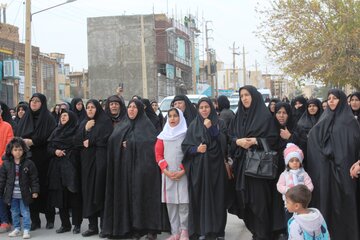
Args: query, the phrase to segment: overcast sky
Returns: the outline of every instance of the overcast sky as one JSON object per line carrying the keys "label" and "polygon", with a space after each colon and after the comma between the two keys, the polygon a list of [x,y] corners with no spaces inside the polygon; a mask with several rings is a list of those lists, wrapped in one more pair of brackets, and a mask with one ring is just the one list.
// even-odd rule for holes
{"label": "overcast sky", "polygon": [[[72,70],[76,71],[88,68],[87,55],[87,26],[86,21],[87,17],[110,16],[139,14],[168,13],[168,17],[182,18],[189,12],[198,17],[198,26],[202,31],[205,21],[211,21],[208,26],[214,31],[208,33],[213,39],[209,41],[210,47],[215,49],[217,53],[217,59],[224,62],[226,67],[232,67],[232,53],[230,49],[235,41],[236,47],[240,47],[238,51],[242,51],[242,46],[245,45],[246,59],[246,68],[253,71],[257,60],[259,70],[270,72],[277,67],[271,65],[271,60],[266,57],[266,51],[254,33],[259,25],[259,17],[254,10],[259,1],[261,5],[268,4],[268,0],[227,0],[223,1],[217,0],[95,0],[78,0],[50,10],[33,15],[32,26],[32,45],[40,47],[40,51],[45,53],[58,52],[65,54],[65,62],[70,64]],[[25,42],[25,0],[0,0],[0,3],[7,3],[7,23],[18,26],[19,28],[20,41]],[[32,0],[32,13],[64,2],[67,0]],[[200,46],[200,55],[202,54],[204,38],[200,36],[199,40]],[[236,56],[236,66],[242,66],[242,57]]]}

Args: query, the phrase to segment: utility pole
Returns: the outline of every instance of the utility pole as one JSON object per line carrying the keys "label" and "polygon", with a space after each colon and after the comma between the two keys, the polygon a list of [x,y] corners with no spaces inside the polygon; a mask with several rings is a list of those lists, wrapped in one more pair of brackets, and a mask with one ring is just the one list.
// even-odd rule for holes
{"label": "utility pole", "polygon": [[236,71],[235,71],[236,66],[235,61],[236,61],[235,57],[236,55],[240,55],[240,53],[235,51],[239,49],[239,47],[235,48],[235,42],[233,42],[233,47],[229,49],[232,50],[233,60],[233,74],[232,79],[233,85],[233,89],[236,90],[237,86],[236,87],[237,80],[235,76]]}
{"label": "utility pole", "polygon": [[144,24],[143,15],[141,15],[141,57],[142,63],[141,61],[142,71],[142,82],[143,96],[144,98],[148,98],[147,89],[147,71],[146,64],[145,47],[144,30]]}
{"label": "utility pole", "polygon": [[24,96],[24,101],[28,102],[29,101],[32,94],[32,78],[31,70],[32,72],[31,60],[32,56],[31,47],[31,0],[26,0],[26,27],[25,48],[25,67]]}
{"label": "utility pole", "polygon": [[247,85],[246,74],[246,69],[245,54],[246,54],[245,52],[245,48],[243,45],[243,53],[242,51],[243,59],[243,73],[244,85]]}
{"label": "utility pole", "polygon": [[211,67],[212,59],[211,50],[209,49],[209,45],[208,41],[209,39],[208,35],[208,31],[212,31],[212,29],[208,29],[207,24],[212,21],[206,21],[205,26],[206,44],[207,62],[207,80],[208,80],[210,76],[211,93],[211,97],[214,97],[214,81],[211,72]]}

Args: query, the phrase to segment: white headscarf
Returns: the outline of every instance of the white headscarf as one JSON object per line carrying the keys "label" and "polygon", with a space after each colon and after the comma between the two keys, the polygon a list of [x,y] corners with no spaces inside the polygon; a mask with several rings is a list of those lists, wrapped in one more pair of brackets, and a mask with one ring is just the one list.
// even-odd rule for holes
{"label": "white headscarf", "polygon": [[187,126],[185,118],[184,119],[183,113],[180,109],[176,108],[179,114],[180,121],[179,122],[175,127],[171,127],[169,123],[169,118],[167,118],[167,120],[162,132],[159,134],[157,138],[160,139],[168,141],[173,141],[178,139],[184,136],[185,135],[187,130]]}

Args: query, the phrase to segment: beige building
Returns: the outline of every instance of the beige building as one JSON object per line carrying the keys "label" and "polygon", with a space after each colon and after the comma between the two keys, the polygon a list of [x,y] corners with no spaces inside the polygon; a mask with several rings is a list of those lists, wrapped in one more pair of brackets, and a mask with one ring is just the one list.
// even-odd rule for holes
{"label": "beige building", "polygon": [[[0,23],[0,62],[4,63],[4,61],[10,60],[16,62],[9,68],[18,74],[13,76],[3,75],[5,76],[0,83],[0,100],[5,102],[11,107],[15,107],[19,101],[23,101],[24,97],[24,67],[25,45],[19,41],[18,27],[3,23]],[[59,82],[61,83],[65,77],[64,73],[61,70],[63,67],[64,54],[55,53],[53,54],[48,54],[40,53],[40,48],[32,46],[32,93],[38,92],[43,93],[47,98],[49,108],[59,101]]]}

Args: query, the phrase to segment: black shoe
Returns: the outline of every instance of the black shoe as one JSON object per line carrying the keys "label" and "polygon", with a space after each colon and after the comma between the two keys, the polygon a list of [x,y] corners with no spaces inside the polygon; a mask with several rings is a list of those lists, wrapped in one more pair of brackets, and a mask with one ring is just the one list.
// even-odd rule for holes
{"label": "black shoe", "polygon": [[157,234],[152,233],[148,233],[146,237],[144,238],[147,240],[156,240],[157,238]]}
{"label": "black shoe", "polygon": [[56,233],[60,233],[58,234],[71,231],[71,227],[67,227],[61,226],[60,228],[56,230]]}
{"label": "black shoe", "polygon": [[96,235],[98,234],[98,230],[95,230],[89,229],[84,232],[82,234],[83,237],[87,237],[91,236]]}
{"label": "black shoe", "polygon": [[288,238],[287,234],[283,233],[282,233],[278,235],[277,240],[287,240]]}
{"label": "black shoe", "polygon": [[53,229],[54,227],[54,223],[52,222],[47,222],[46,227],[46,229]]}
{"label": "black shoe", "polygon": [[110,235],[104,233],[101,231],[99,234],[99,238],[106,238]]}
{"label": "black shoe", "polygon": [[40,226],[41,228],[40,223],[32,223],[31,226],[30,231],[33,231],[40,228]]}
{"label": "black shoe", "polygon": [[73,234],[79,234],[80,232],[80,226],[75,225],[73,229]]}

